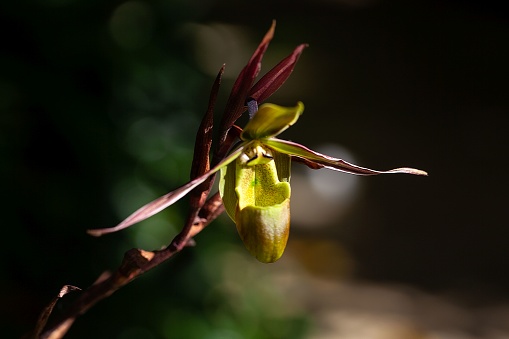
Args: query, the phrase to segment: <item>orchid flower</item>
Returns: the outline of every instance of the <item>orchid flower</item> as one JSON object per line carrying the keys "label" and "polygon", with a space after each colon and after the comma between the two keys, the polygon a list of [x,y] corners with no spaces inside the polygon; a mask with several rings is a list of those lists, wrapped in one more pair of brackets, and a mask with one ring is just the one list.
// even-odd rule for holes
{"label": "orchid flower", "polygon": [[[393,173],[404,173],[418,175],[428,175],[423,171],[406,167],[398,168],[386,171],[378,171],[358,166],[339,159],[319,153],[297,143],[277,138],[278,135],[297,122],[304,109],[303,103],[299,102],[293,107],[284,107],[268,103],[261,105],[258,109],[258,104],[274,92],[289,76],[305,45],[299,45],[293,53],[270,71],[256,84],[252,86],[253,79],[259,71],[259,63],[268,43],[272,37],[274,27],[273,25],[248,64],[241,73],[233,88],[221,125],[222,131],[215,157],[220,159],[209,169],[208,151],[210,147],[210,141],[206,147],[207,155],[201,150],[201,161],[193,161],[192,180],[180,187],[160,197],[140,208],[115,227],[111,228],[90,230],[89,233],[96,236],[121,230],[150,217],[168,207],[221,171],[219,190],[226,212],[235,223],[240,236],[249,252],[260,261],[266,263],[274,262],[282,256],[288,239],[290,224],[290,165],[292,160],[303,163],[314,169],[324,168],[347,173],[366,176]],[[215,100],[211,100],[211,104],[198,133],[195,151],[195,158],[200,145],[201,132],[210,134],[211,120],[211,108]],[[233,124],[246,109],[246,105],[251,118],[243,130]],[[194,216],[203,204],[201,196],[209,194],[211,182],[197,190],[200,202],[196,204]],[[241,139],[235,146],[231,147],[235,139]],[[216,80],[215,93],[220,80]]]}

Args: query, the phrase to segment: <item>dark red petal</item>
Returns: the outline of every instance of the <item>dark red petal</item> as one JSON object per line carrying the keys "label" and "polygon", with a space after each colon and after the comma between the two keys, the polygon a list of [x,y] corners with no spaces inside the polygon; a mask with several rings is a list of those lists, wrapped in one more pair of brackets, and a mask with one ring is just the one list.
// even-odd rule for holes
{"label": "dark red petal", "polygon": [[[226,105],[225,111],[220,126],[220,131],[219,146],[226,138],[228,131],[245,110],[245,101],[248,93],[253,84],[255,79],[261,68],[261,61],[268,46],[273,37],[275,28],[275,21],[273,21],[272,25],[266,34],[246,66],[241,71],[233,87]],[[224,156],[224,154],[218,154],[220,157]]]}
{"label": "dark red petal", "polygon": [[299,58],[303,51],[308,45],[306,44],[301,44],[288,56],[263,76],[251,89],[248,94],[248,97],[252,98],[259,103],[265,100],[281,87],[291,74]]}
{"label": "dark red petal", "polygon": [[[208,107],[197,132],[190,178],[192,180],[206,173],[210,168],[210,151],[212,143],[213,133],[213,117],[214,109],[221,81],[225,66],[223,65],[218,74],[213,85],[209,99]],[[201,208],[210,190],[211,184],[215,176],[211,176],[203,183],[191,192],[191,206],[193,209],[197,209]]]}

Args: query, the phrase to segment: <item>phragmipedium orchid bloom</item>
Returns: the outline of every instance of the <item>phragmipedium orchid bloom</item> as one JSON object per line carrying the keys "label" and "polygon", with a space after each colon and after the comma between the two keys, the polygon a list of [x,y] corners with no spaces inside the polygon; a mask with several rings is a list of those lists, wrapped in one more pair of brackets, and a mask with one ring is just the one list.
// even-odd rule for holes
{"label": "phragmipedium orchid bloom", "polygon": [[[204,134],[210,134],[211,127],[213,100],[202,123],[197,138],[192,173],[193,180],[140,208],[114,228],[90,230],[89,233],[96,236],[121,230],[150,217],[171,205],[193,190],[199,201],[193,210],[191,221],[195,218],[204,201],[201,196],[209,194],[210,184],[197,188],[221,170],[219,189],[226,212],[235,223],[240,236],[249,252],[260,261],[266,263],[274,262],[282,256],[288,239],[290,224],[290,165],[292,160],[304,163],[314,169],[325,168],[347,173],[366,176],[393,173],[404,173],[418,175],[428,175],[423,171],[406,167],[383,171],[374,170],[354,165],[339,159],[318,153],[300,144],[276,137],[297,121],[304,110],[304,106],[300,101],[293,107],[284,107],[267,103],[258,107],[258,102],[262,101],[278,89],[291,73],[305,45],[298,46],[293,53],[270,71],[253,86],[253,81],[259,71],[261,58],[273,33],[273,25],[246,67],[242,71],[233,88],[221,125],[221,134],[215,157],[220,159],[209,169],[208,153],[211,141],[207,143],[206,152],[197,152]],[[233,124],[247,108],[251,118],[243,130]],[[213,92],[217,91],[219,80],[217,80]],[[236,139],[241,139],[235,146],[231,146]]]}
{"label": "phragmipedium orchid bloom", "polygon": [[313,168],[324,167],[338,171],[360,175],[375,175],[385,173],[406,173],[420,175],[427,175],[422,171],[410,168],[399,168],[387,171],[377,171],[357,166],[338,159],[315,152],[300,144],[276,138],[281,133],[296,122],[304,109],[304,105],[299,101],[295,107],[283,107],[272,104],[263,104],[245,127],[240,136],[242,143],[237,149],[241,153],[232,155],[235,160],[227,158],[228,165],[221,168],[220,191],[227,213],[235,223],[240,236],[249,252],[260,261],[268,263],[278,260],[283,253],[288,239],[290,223],[290,167],[292,158],[304,160]]}

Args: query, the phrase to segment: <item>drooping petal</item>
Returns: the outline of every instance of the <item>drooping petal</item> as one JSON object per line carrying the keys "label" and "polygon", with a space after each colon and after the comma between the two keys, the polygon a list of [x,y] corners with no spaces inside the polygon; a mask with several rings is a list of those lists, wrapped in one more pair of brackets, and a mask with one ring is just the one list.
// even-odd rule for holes
{"label": "drooping petal", "polygon": [[227,165],[233,161],[242,154],[244,148],[247,143],[241,145],[209,171],[184,185],[156,199],[140,208],[115,227],[100,229],[94,229],[86,231],[91,235],[97,236],[118,231],[144,220],[156,214],[176,202],[196,187],[202,183],[210,176],[220,170],[222,167]]}
{"label": "drooping petal", "polygon": [[260,103],[264,101],[282,86],[291,74],[299,58],[307,44],[301,44],[287,57],[284,59],[268,72],[252,87],[248,94],[248,96]]}
{"label": "drooping petal", "polygon": [[349,163],[343,160],[325,155],[314,151],[300,144],[275,138],[271,138],[263,142],[275,150],[292,156],[304,159],[308,162],[313,162],[326,168],[347,173],[367,176],[372,175],[396,173],[404,173],[416,175],[427,176],[427,172],[420,170],[406,167],[398,168],[386,171],[380,171],[362,167]]}
{"label": "drooping petal", "polygon": [[244,140],[248,140],[263,139],[276,136],[281,133],[296,122],[301,114],[303,113],[304,107],[303,102],[298,102],[295,107],[285,107],[267,103],[260,106],[258,111],[245,127],[241,137]]}

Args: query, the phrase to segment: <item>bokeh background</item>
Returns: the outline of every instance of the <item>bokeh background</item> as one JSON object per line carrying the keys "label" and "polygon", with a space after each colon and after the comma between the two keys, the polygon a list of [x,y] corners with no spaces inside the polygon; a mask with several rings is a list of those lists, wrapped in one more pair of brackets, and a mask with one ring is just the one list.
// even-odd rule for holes
{"label": "bokeh background", "polygon": [[429,178],[400,175],[363,178],[324,171],[312,171],[295,164],[292,179],[292,231],[287,251],[279,262],[265,266],[249,256],[239,240],[232,222],[223,216],[195,238],[198,244],[96,305],[74,324],[67,337],[71,338],[509,338],[509,232],[507,223],[509,94],[509,18],[504,8],[493,1],[385,1],[377,0],[261,1],[132,0],[128,1],[43,0],[27,2],[4,1],[0,6],[0,137],[2,188],[2,264],[0,285],[2,337],[18,337],[30,330],[43,306],[52,299],[64,283],[87,288],[103,271],[116,268],[124,252],[133,247],[155,249],[169,243],[180,227],[186,213],[186,199],[157,216],[123,232],[98,238],[87,237],[85,229],[113,226],[138,207],[188,180],[195,133],[205,109],[213,79],[223,62],[227,65],[216,115],[221,113],[233,81],[270,25],[272,19],[277,19],[276,35],[264,59],[264,73],[301,43],[309,44],[288,82],[269,101],[289,106],[300,100],[306,104],[305,114],[283,137],[370,168],[386,169],[408,165],[429,171]]}

